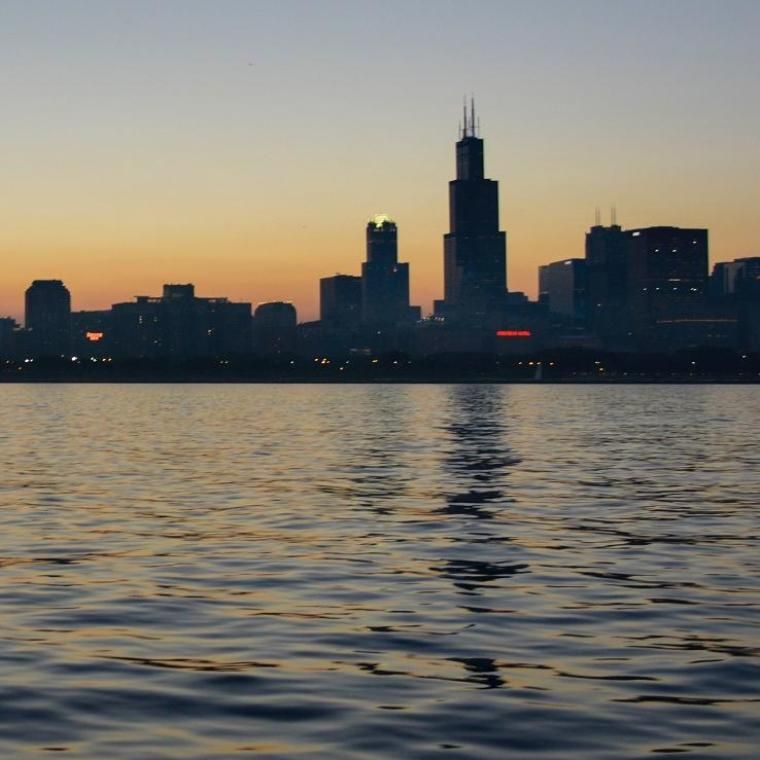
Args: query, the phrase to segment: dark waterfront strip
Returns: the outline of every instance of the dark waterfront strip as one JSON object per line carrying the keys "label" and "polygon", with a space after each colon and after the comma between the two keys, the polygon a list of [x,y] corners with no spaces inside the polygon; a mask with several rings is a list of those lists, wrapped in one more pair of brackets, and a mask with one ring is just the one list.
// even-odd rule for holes
{"label": "dark waterfront strip", "polygon": [[145,383],[152,382],[195,383],[551,383],[569,384],[714,383],[752,384],[760,382],[760,354],[741,354],[728,351],[705,350],[670,354],[620,354],[585,351],[548,352],[521,356],[502,356],[491,354],[442,354],[415,359],[400,353],[365,356],[338,357],[322,356],[306,358],[297,356],[250,358],[229,358],[176,362],[156,360],[126,360],[48,359],[6,363],[0,367],[0,382],[13,383],[22,382]]}

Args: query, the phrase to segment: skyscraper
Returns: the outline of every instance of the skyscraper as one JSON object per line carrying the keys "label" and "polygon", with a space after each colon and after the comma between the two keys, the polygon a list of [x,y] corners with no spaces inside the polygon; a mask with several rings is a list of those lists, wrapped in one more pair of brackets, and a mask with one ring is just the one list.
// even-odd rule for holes
{"label": "skyscraper", "polygon": [[362,278],[357,276],[340,274],[320,279],[320,319],[323,326],[329,328],[356,329],[361,321],[362,305]]}
{"label": "skyscraper", "polygon": [[706,229],[694,229],[660,226],[625,231],[630,239],[629,270],[628,290],[631,307],[637,323],[675,316],[686,318],[702,307],[707,292],[708,272],[708,233]]}
{"label": "skyscraper", "polygon": [[586,317],[587,280],[586,273],[586,263],[584,259],[566,259],[539,267],[539,300],[547,305],[550,313],[567,317],[579,321],[584,321]]}
{"label": "skyscraper", "polygon": [[478,130],[473,101],[468,112],[466,105],[460,139],[456,144],[456,178],[449,183],[450,230],[444,237],[444,300],[436,303],[436,314],[467,324],[487,326],[499,320],[506,300],[506,233],[499,230],[498,182],[484,177],[484,142],[477,134]]}
{"label": "skyscraper", "polygon": [[399,263],[397,253],[397,227],[395,222],[386,214],[377,214],[369,220],[366,230],[366,261],[362,265],[362,320],[368,326],[385,325],[394,325],[409,321],[411,315],[409,299],[409,264]]}
{"label": "skyscraper", "polygon": [[602,340],[606,346],[619,348],[624,345],[630,332],[629,295],[628,281],[629,277],[629,245],[630,239],[614,219],[610,226],[602,226],[597,212],[597,223],[586,233],[585,252],[587,275],[587,317],[589,326]]}
{"label": "skyscraper", "polygon": [[28,337],[28,352],[33,356],[67,356],[70,352],[70,332],[71,300],[69,291],[61,280],[34,280],[25,293],[25,325]]}

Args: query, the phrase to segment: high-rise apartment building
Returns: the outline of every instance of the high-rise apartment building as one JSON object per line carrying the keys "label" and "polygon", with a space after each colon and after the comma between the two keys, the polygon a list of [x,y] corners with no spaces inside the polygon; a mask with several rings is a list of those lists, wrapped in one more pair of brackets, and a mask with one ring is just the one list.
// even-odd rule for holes
{"label": "high-rise apartment building", "polygon": [[162,297],[139,296],[132,302],[114,304],[111,313],[113,352],[119,358],[169,359],[175,360],[244,354],[251,351],[251,304],[230,302],[227,298],[196,298],[193,284],[169,284],[164,286]]}
{"label": "high-rise apartment building", "polygon": [[26,351],[32,356],[47,357],[57,357],[70,355],[70,332],[71,300],[69,291],[61,280],[35,280],[25,292],[25,326],[27,333]]}

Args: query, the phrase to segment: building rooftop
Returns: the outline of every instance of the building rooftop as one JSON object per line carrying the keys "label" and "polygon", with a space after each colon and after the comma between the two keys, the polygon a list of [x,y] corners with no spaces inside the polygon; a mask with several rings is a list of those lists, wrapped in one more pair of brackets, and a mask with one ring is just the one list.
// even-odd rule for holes
{"label": "building rooftop", "polygon": [[383,213],[379,213],[374,215],[368,220],[370,225],[374,225],[375,228],[380,229],[386,224],[395,225],[395,221],[388,215]]}

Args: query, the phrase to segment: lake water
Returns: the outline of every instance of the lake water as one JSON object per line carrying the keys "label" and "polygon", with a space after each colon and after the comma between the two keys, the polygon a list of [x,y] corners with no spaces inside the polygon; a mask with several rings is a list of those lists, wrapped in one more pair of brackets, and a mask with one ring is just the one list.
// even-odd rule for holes
{"label": "lake water", "polygon": [[690,759],[760,757],[760,390],[750,386],[101,385],[0,385],[0,757],[155,758],[539,758],[628,759],[676,752]]}

